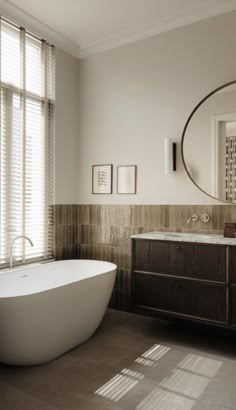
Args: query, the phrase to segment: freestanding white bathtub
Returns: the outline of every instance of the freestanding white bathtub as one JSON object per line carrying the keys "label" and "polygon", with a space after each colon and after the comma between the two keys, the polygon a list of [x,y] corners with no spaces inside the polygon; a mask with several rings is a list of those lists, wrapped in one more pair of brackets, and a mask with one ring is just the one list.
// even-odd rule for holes
{"label": "freestanding white bathtub", "polygon": [[88,260],[69,260],[48,263],[26,268],[19,269],[0,274],[0,362],[13,365],[33,365],[45,363],[59,356],[90,338],[99,325],[104,315],[109,302],[114,284],[117,266],[108,262]]}

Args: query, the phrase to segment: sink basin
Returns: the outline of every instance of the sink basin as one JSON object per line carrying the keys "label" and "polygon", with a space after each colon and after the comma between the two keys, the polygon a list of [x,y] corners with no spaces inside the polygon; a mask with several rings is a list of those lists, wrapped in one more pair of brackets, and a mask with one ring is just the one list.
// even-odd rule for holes
{"label": "sink basin", "polygon": [[211,237],[213,236],[204,235],[202,234],[203,235],[199,234],[195,234],[200,238],[201,238],[205,239],[203,238],[208,239],[215,239]]}
{"label": "sink basin", "polygon": [[169,232],[165,233],[166,236],[175,237],[181,237],[186,236],[186,232],[185,234],[181,233],[177,234],[179,233],[167,233]]}
{"label": "sink basin", "polygon": [[190,233],[169,233],[167,232],[163,234],[169,237],[186,238],[186,237],[193,238],[195,237],[197,240],[197,238],[206,239],[212,239],[212,236],[206,235],[207,234]]}

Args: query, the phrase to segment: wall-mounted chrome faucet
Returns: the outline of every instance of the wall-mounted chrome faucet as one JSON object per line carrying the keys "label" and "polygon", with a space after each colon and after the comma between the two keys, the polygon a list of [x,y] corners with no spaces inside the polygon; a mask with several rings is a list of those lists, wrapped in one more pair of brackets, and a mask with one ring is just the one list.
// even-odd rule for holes
{"label": "wall-mounted chrome faucet", "polygon": [[187,224],[189,224],[191,221],[196,222],[199,220],[199,216],[196,214],[194,214],[188,218]]}
{"label": "wall-mounted chrome faucet", "polygon": [[32,241],[31,240],[31,239],[26,236],[22,235],[15,237],[11,242],[9,248],[9,267],[12,268],[13,264],[13,246],[14,242],[18,239],[23,238],[29,241],[29,242],[32,247],[34,246]]}
{"label": "wall-mounted chrome faucet", "polygon": [[[211,219],[211,218],[210,214],[206,213],[204,213],[200,216],[200,220],[205,223],[208,223]],[[196,214],[194,214],[188,218],[187,224],[189,224],[191,221],[196,222],[199,220],[199,216]]]}

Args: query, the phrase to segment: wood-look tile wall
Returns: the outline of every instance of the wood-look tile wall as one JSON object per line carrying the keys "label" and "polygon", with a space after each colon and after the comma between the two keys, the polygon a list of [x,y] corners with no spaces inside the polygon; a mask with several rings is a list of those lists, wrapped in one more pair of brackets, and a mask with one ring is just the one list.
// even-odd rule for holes
{"label": "wood-look tile wall", "polygon": [[[90,259],[97,259],[109,261],[116,263],[118,267],[116,282],[111,301],[110,306],[117,309],[130,311],[131,246],[130,235],[157,230],[166,231],[213,233],[217,234],[223,232],[224,221],[236,221],[236,205],[215,205],[211,206],[197,205],[103,205],[57,205],[55,214],[56,216],[56,259],[66,259],[78,257],[78,248],[81,258]],[[187,220],[194,212],[200,216],[203,212],[208,212],[212,217],[211,221],[207,224],[200,221],[187,224]]]}
{"label": "wood-look tile wall", "polygon": [[79,205],[55,205],[54,213],[55,217],[55,260],[71,259],[75,259],[79,256],[78,243],[78,223]]}

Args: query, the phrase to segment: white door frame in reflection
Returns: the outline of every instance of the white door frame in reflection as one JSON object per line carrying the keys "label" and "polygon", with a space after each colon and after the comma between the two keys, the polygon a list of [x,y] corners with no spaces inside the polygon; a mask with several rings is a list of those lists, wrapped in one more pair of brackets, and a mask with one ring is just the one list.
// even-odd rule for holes
{"label": "white door frame in reflection", "polygon": [[236,122],[236,112],[224,114],[217,115],[212,117],[212,189],[211,196],[218,198],[222,197],[221,186],[221,170],[222,166],[221,155],[221,139],[222,131],[221,133],[222,124],[229,122]]}

